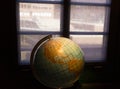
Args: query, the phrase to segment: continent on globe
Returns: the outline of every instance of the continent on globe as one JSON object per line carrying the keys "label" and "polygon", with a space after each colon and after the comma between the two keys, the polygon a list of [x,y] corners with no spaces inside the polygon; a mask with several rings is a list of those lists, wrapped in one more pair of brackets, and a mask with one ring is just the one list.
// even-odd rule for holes
{"label": "continent on globe", "polygon": [[54,38],[50,35],[47,36],[39,41],[35,46],[32,51],[31,56],[31,63],[33,74],[38,81],[48,87],[53,88],[66,88],[72,86],[79,78],[84,66],[84,55],[82,49],[74,42],[68,38],[62,37],[54,37]]}

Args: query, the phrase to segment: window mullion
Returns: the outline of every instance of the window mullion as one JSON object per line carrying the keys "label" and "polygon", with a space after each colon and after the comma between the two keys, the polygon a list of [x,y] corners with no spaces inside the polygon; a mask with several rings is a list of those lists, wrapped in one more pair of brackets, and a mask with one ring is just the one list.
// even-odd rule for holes
{"label": "window mullion", "polygon": [[69,33],[70,19],[70,0],[64,0],[63,3],[63,7],[62,11],[63,9],[62,13],[62,17],[61,20],[62,18],[61,24],[62,22],[61,26],[62,24],[61,29],[61,36],[69,38]]}
{"label": "window mullion", "polygon": [[60,34],[60,32],[56,31],[22,31],[18,32],[19,34],[24,35],[32,35],[30,34],[35,35],[41,35],[54,34],[55,35],[56,34]]}
{"label": "window mullion", "polygon": [[93,6],[110,6],[110,3],[91,3],[79,2],[71,2],[72,5],[80,5]]}
{"label": "window mullion", "polygon": [[38,3],[51,4],[60,4],[64,2],[60,1],[47,1],[35,0],[18,0],[18,2],[25,3]]}
{"label": "window mullion", "polygon": [[77,35],[108,35],[108,32],[70,32],[70,34]]}

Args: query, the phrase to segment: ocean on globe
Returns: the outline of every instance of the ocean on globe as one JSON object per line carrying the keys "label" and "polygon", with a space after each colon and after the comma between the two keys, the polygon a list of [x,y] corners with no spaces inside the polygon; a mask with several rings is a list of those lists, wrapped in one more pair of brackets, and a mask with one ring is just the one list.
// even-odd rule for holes
{"label": "ocean on globe", "polygon": [[69,39],[64,37],[55,37],[47,36],[41,40],[37,43],[33,49],[32,53],[31,54],[31,61],[32,71],[35,78],[42,84],[48,87],[53,88],[65,88],[73,86],[73,85],[79,78],[84,66],[84,55],[82,50],[76,43]]}

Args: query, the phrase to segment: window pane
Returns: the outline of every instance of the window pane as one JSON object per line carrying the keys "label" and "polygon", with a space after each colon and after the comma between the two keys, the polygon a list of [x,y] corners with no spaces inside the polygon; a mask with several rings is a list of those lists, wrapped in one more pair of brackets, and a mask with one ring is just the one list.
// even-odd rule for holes
{"label": "window pane", "polygon": [[21,35],[20,38],[21,42],[20,40],[21,44],[20,42],[21,46],[21,50],[26,50],[31,51],[34,46],[38,41],[44,37],[44,35]]}
{"label": "window pane", "polygon": [[21,64],[26,64],[30,63],[30,58],[31,52],[36,43],[46,35],[21,35],[20,38],[20,45],[21,49],[20,47],[21,52],[21,56],[20,61]]}
{"label": "window pane", "polygon": [[81,47],[83,51],[85,56],[85,60],[86,62],[90,62],[103,61],[105,58],[105,53],[106,49],[105,51],[106,47],[105,49],[106,45],[106,42],[103,41],[103,36],[101,35],[70,35],[70,38],[75,42]]}
{"label": "window pane", "polygon": [[[38,41],[44,37],[48,35],[20,35],[20,48],[21,54],[20,63],[24,63],[23,64],[31,62],[30,61],[30,54],[33,48]],[[60,35],[51,35],[54,37],[55,37]]]}
{"label": "window pane", "polygon": [[27,3],[20,3],[19,6],[20,6],[19,11],[20,9],[20,31],[60,31],[60,5],[56,4],[58,5],[54,4],[43,4]]}
{"label": "window pane", "polygon": [[77,2],[90,3],[110,3],[111,0],[70,0],[73,2]]}
{"label": "window pane", "polygon": [[31,51],[21,51],[21,60],[18,62],[21,64],[30,64],[30,59]]}
{"label": "window pane", "polygon": [[70,19],[71,17],[70,24],[70,31],[74,31],[85,32],[104,32],[104,27],[107,13],[106,15],[107,12],[108,14],[108,10],[109,8],[108,7],[104,7],[92,6],[84,6],[72,5],[71,8],[71,15]]}

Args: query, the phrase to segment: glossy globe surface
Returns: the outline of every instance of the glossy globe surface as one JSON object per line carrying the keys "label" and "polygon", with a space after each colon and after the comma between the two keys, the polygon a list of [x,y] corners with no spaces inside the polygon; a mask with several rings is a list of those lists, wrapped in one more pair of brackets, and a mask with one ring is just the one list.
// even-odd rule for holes
{"label": "glossy globe surface", "polygon": [[51,38],[39,45],[35,51],[33,55],[33,58],[31,62],[32,66],[32,70],[35,77],[38,81],[48,87],[55,88],[65,88],[69,87],[79,79],[81,71],[82,71],[84,64],[84,58],[82,50],[78,45],[71,40],[67,38],[61,37],[57,37],[55,38]]}

